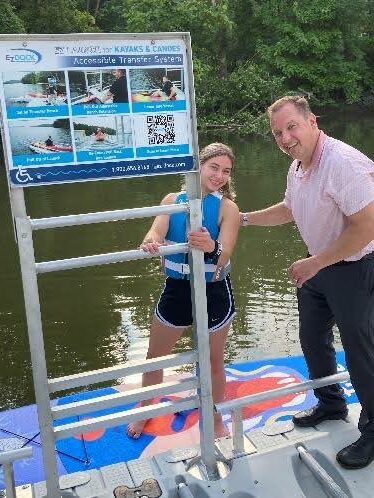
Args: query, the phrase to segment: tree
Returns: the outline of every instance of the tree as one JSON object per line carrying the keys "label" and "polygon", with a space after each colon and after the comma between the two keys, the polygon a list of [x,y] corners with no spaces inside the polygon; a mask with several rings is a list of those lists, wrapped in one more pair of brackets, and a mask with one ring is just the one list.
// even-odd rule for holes
{"label": "tree", "polygon": [[331,103],[335,101],[358,102],[361,96],[363,86],[362,77],[365,70],[364,55],[360,41],[364,13],[362,9],[367,0],[357,0],[353,2],[346,0],[316,0],[312,2],[281,0],[251,0],[253,11],[253,29],[256,39],[256,48],[260,63],[265,65],[269,70],[285,77],[289,88],[311,94],[321,103]]}
{"label": "tree", "polygon": [[73,0],[55,0],[52,2],[48,0],[30,0],[26,2],[22,1],[20,7],[19,14],[24,21],[28,33],[64,33],[97,31],[94,18],[89,14],[78,9]]}
{"label": "tree", "polygon": [[10,34],[15,33],[21,33],[25,32],[25,28],[22,20],[16,13],[14,7],[9,0],[0,0],[0,9],[1,13],[0,22],[0,33],[6,33]]}

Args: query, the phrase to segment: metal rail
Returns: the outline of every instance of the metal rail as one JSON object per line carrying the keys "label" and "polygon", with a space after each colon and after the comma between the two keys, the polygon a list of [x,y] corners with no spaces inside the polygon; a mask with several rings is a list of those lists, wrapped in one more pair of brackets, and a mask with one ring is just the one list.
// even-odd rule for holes
{"label": "metal rail", "polygon": [[126,365],[122,364],[112,367],[85,372],[57,378],[49,379],[48,382],[49,392],[51,393],[88,386],[96,383],[114,380],[119,378],[136,374],[148,372],[165,368],[173,368],[183,365],[195,363],[197,360],[197,355],[196,351],[192,350],[187,352],[168,355],[147,360],[147,362],[141,361]]}
{"label": "metal rail", "polygon": [[178,204],[174,204],[150,207],[137,208],[99,212],[46,218],[30,219],[31,226],[32,230],[38,230],[82,225],[105,222],[116,221],[149,217],[154,217],[162,214],[166,215],[183,212],[188,212],[189,207],[187,203],[182,203]]}
{"label": "metal rail", "polygon": [[15,480],[14,479],[13,463],[17,460],[19,460],[32,457],[33,451],[31,447],[23,447],[23,448],[1,452],[0,455],[0,463],[3,467],[4,479],[6,488],[6,494],[7,498],[16,498]]}
{"label": "metal rail", "polygon": [[311,390],[329,385],[348,381],[350,378],[348,372],[341,372],[341,373],[321,378],[308,381],[291,386],[288,386],[235,399],[226,401],[215,405],[216,410],[220,413],[224,413],[231,412],[233,422],[233,445],[235,453],[240,453],[244,451],[243,432],[243,427],[241,409],[246,406],[259,402],[277,398],[281,396],[293,393],[300,393],[304,391]]}
{"label": "metal rail", "polygon": [[66,438],[74,435],[110,427],[115,427],[122,424],[126,424],[159,416],[171,413],[181,412],[185,410],[195,409],[200,407],[199,396],[191,396],[180,400],[168,401],[146,406],[142,406],[137,408],[124,411],[114,414],[106,415],[90,419],[86,419],[76,422],[65,424],[54,428],[55,439],[57,440]]}
{"label": "metal rail", "polygon": [[133,250],[116,252],[104,254],[87,256],[36,263],[35,267],[37,274],[64,270],[94,266],[106,264],[110,264],[142,259],[148,259],[173,254],[182,253],[186,253],[190,250],[188,244],[184,243],[185,244],[174,244],[160,247],[159,253],[153,254],[140,250]]}
{"label": "metal rail", "polygon": [[198,381],[197,377],[190,377],[190,378],[162,383],[160,384],[134,389],[124,392],[112,394],[78,402],[69,403],[52,407],[52,414],[54,419],[58,419],[71,416],[102,410],[113,407],[155,398],[159,396],[165,396],[179,392],[194,390],[198,389]]}

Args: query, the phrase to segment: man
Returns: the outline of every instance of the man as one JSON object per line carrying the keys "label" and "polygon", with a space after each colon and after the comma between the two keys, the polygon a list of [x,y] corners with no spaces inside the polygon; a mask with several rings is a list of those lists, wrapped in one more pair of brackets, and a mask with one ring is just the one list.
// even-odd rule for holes
{"label": "man", "polygon": [[53,146],[54,144],[54,143],[51,136],[47,136],[49,137],[45,140],[45,145],[48,146]]}
{"label": "man", "polygon": [[[277,101],[269,107],[268,112],[272,132],[279,148],[293,159],[287,178],[287,189],[283,201],[263,210],[241,214],[241,225],[254,225],[269,226],[295,222],[308,249],[308,256],[293,263],[288,271],[290,279],[297,287],[300,343],[309,369],[310,378],[315,379],[337,373],[332,328],[334,322],[338,325],[352,383],[362,407],[359,423],[361,436],[357,441],[337,453],[337,460],[344,468],[361,468],[367,466],[374,458],[374,231],[374,163],[362,153],[346,144],[327,136],[318,127],[316,119],[304,97],[288,96]],[[342,390],[337,384],[314,390],[319,403],[311,409],[296,414],[293,418],[295,425],[302,427],[314,426],[325,420],[344,419],[348,413]]]}
{"label": "man", "polygon": [[152,96],[157,97],[162,97],[166,96],[168,100],[175,100],[176,98],[176,90],[173,84],[168,78],[165,74],[162,79],[163,84],[161,89],[157,90],[152,93]]}
{"label": "man", "polygon": [[111,99],[113,103],[127,103],[128,101],[127,82],[126,84],[125,69],[116,69],[112,72],[116,79],[112,84],[106,94],[102,100],[103,103]]}
{"label": "man", "polygon": [[57,93],[56,78],[52,77],[48,77],[48,83],[46,92],[47,94],[47,104],[50,105],[55,104],[58,92]]}

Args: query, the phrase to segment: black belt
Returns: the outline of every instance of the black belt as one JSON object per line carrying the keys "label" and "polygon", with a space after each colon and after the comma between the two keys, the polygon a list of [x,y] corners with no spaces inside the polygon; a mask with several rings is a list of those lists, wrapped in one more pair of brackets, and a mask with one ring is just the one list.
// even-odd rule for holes
{"label": "black belt", "polygon": [[[344,266],[353,264],[365,259],[374,259],[374,252],[372,252],[365,255],[361,258],[358,260],[352,261],[348,261],[342,260],[328,266]],[[311,253],[307,253],[307,258],[311,257]]]}

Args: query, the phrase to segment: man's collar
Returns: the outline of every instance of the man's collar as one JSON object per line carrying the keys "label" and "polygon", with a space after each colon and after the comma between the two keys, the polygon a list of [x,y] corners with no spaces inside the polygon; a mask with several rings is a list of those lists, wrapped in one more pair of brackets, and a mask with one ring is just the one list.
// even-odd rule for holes
{"label": "man's collar", "polygon": [[305,178],[309,177],[311,172],[318,167],[321,157],[325,143],[327,139],[327,135],[321,130],[319,130],[319,133],[315,148],[311,160],[310,165],[305,172],[302,168],[301,161],[298,161],[296,166],[295,171],[296,176]]}
{"label": "man's collar", "polygon": [[313,155],[311,161],[310,165],[308,169],[309,170],[315,169],[319,164],[323,150],[325,143],[327,139],[327,135],[321,130],[320,129],[319,135]]}

